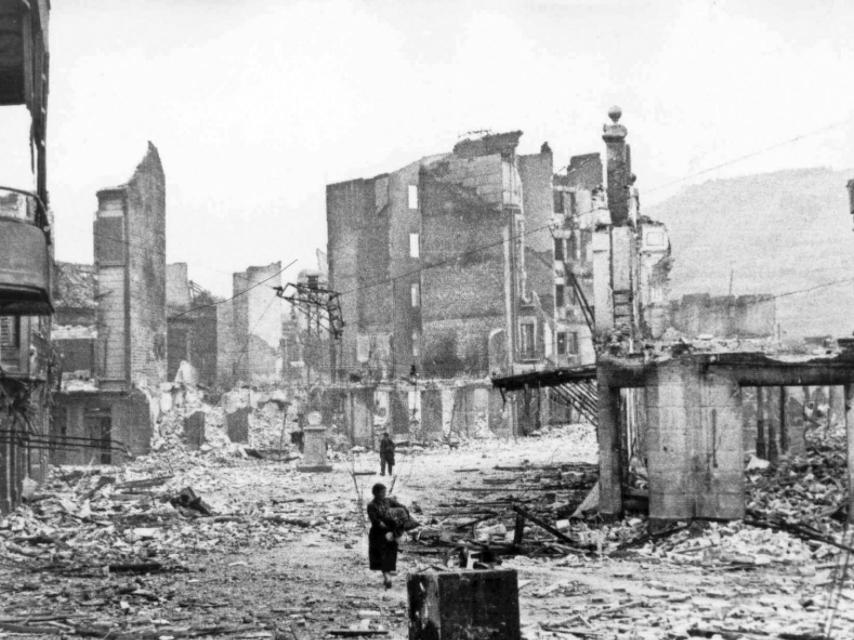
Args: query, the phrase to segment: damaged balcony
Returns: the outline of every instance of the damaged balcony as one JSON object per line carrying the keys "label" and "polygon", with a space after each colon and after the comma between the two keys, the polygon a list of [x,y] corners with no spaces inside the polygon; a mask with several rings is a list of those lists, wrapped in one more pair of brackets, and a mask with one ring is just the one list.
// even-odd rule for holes
{"label": "damaged balcony", "polygon": [[53,311],[51,300],[51,258],[49,230],[44,208],[39,198],[34,194],[6,187],[0,187],[0,265],[0,316],[31,316],[50,315]]}

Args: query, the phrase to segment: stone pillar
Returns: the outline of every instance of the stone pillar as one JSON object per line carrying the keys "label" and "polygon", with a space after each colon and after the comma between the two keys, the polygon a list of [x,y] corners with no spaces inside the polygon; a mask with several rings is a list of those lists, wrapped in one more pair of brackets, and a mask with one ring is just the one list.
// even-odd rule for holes
{"label": "stone pillar", "polygon": [[715,519],[741,519],[744,515],[744,452],[740,387],[733,379],[719,373],[707,372],[700,375],[701,398],[699,424],[696,433],[694,458],[700,466],[695,473],[696,506],[695,511],[697,517]]}
{"label": "stone pillar", "polygon": [[628,224],[629,218],[628,188],[631,175],[626,141],[627,129],[619,123],[622,112],[620,108],[615,106],[609,110],[608,115],[612,122],[603,126],[603,139],[606,143],[607,159],[607,198],[611,221],[614,226],[623,226]]}
{"label": "stone pillar", "polygon": [[321,424],[322,420],[322,415],[318,412],[312,412],[307,417],[308,424],[303,428],[304,438],[304,447],[302,463],[299,467],[299,470],[305,472],[327,472],[332,470],[332,466],[328,464],[326,456],[326,427]]}
{"label": "stone pillar", "polygon": [[647,448],[649,484],[649,514],[651,519],[670,520],[693,518],[734,519],[742,517],[744,512],[743,435],[740,390],[736,382],[725,375],[708,370],[699,361],[689,358],[660,364],[651,373],[647,390],[647,413],[648,417]]}
{"label": "stone pillar", "polygon": [[592,240],[593,250],[594,318],[597,332],[610,330],[614,325],[611,277],[611,237],[609,229],[594,231]]}
{"label": "stone pillar", "polygon": [[606,372],[599,368],[597,381],[598,393],[598,422],[597,429],[599,449],[599,466],[600,470],[599,483],[599,512],[604,516],[619,516],[622,512],[622,500],[620,456],[621,428],[620,389],[612,386]]}
{"label": "stone pillar", "polygon": [[694,473],[692,461],[693,445],[693,430],[696,426],[696,418],[690,414],[690,407],[700,407],[700,397],[697,371],[691,361],[675,360],[657,365],[647,378],[647,414],[649,418],[649,426],[647,434],[647,467],[649,483],[649,518],[660,520],[690,519],[695,516]]}

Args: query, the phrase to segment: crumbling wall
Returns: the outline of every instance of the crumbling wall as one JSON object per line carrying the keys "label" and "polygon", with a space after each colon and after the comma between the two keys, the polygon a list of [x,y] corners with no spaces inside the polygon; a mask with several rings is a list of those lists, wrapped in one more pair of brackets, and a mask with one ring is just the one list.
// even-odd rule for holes
{"label": "crumbling wall", "polygon": [[422,172],[422,253],[435,266],[421,273],[422,360],[425,375],[443,377],[459,375],[487,375],[489,367],[488,341],[491,331],[506,328],[503,231],[509,221],[502,211],[501,157],[494,155],[466,160],[455,158],[440,162]]}
{"label": "crumbling wall", "polygon": [[281,286],[281,262],[276,262],[265,266],[252,266],[242,273],[235,273],[233,279],[235,297],[232,301],[234,311],[233,324],[235,340],[234,368],[238,378],[249,383],[270,383],[280,378],[281,358],[280,344],[282,337],[282,302],[269,287]]}
{"label": "crumbling wall", "polygon": [[[355,373],[363,369],[369,360],[358,357],[366,344],[378,333],[391,331],[391,316],[392,284],[388,282],[389,245],[388,240],[389,219],[393,214],[388,205],[388,176],[380,176],[369,180],[356,180],[328,185],[326,194],[328,242],[327,248],[330,288],[343,294],[340,299],[344,327],[339,368],[349,373]],[[363,344],[360,350],[360,335]]]}
{"label": "crumbling wall", "polygon": [[149,142],[148,151],[126,187],[126,199],[128,274],[127,280],[129,303],[129,337],[130,377],[133,384],[146,387],[155,392],[166,377],[166,341],[167,337],[166,306],[165,178],[157,149]]}

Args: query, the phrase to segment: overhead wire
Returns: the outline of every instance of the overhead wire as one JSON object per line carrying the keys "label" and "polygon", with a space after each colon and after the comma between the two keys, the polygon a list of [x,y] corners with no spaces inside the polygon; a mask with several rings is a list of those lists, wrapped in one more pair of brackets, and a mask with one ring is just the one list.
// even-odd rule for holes
{"label": "overhead wire", "polygon": [[171,319],[176,319],[205,308],[214,307],[231,301],[266,283],[280,275],[296,263],[296,258],[289,263],[271,275],[255,283],[251,286],[238,292],[226,299],[200,305],[191,308],[183,312],[171,316]]}

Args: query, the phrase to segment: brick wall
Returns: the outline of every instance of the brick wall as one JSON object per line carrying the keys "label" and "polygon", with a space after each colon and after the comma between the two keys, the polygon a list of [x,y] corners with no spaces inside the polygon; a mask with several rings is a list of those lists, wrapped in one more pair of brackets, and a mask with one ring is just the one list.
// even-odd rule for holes
{"label": "brick wall", "polygon": [[94,237],[96,272],[98,347],[96,354],[96,372],[106,390],[127,390],[130,385],[139,385],[156,392],[159,384],[166,376],[166,341],[165,180],[157,149],[149,142],[148,151],[127,185],[98,191],[99,206],[94,227]]}
{"label": "brick wall", "polygon": [[236,380],[235,373],[235,368],[237,345],[234,322],[234,305],[227,302],[215,306],[216,316],[216,378],[217,384],[226,387],[232,386]]}
{"label": "brick wall", "polygon": [[[506,327],[503,232],[508,220],[500,205],[501,157],[493,156],[465,161],[443,162],[422,172],[422,232],[421,241],[423,262],[436,266],[421,272],[422,366],[427,376],[451,377],[462,374],[486,374],[489,366],[488,339],[490,331]],[[487,201],[477,191],[484,185],[498,185],[498,192],[486,191]]]}
{"label": "brick wall", "polygon": [[[363,370],[365,364],[356,359],[361,334],[363,343],[388,343],[387,335],[391,333],[392,303],[392,285],[389,281],[389,221],[395,213],[389,203],[389,176],[384,175],[368,180],[356,180],[327,186],[328,259],[330,287],[342,294],[340,301],[345,325],[342,341],[340,369],[347,373],[353,373]],[[388,371],[391,367],[391,358],[389,353],[373,364]]]}
{"label": "brick wall", "polygon": [[252,383],[275,382],[281,361],[280,343],[282,336],[282,301],[270,287],[281,286],[281,262],[277,262],[264,266],[252,266],[242,273],[235,273],[233,280],[235,298],[232,302],[234,314],[233,323],[235,342],[233,354],[235,371],[239,379]]}
{"label": "brick wall", "polygon": [[155,391],[166,376],[166,340],[167,336],[166,313],[165,210],[165,178],[157,149],[149,142],[148,152],[136,170],[126,189],[128,256],[129,336],[130,374],[132,383]]}

